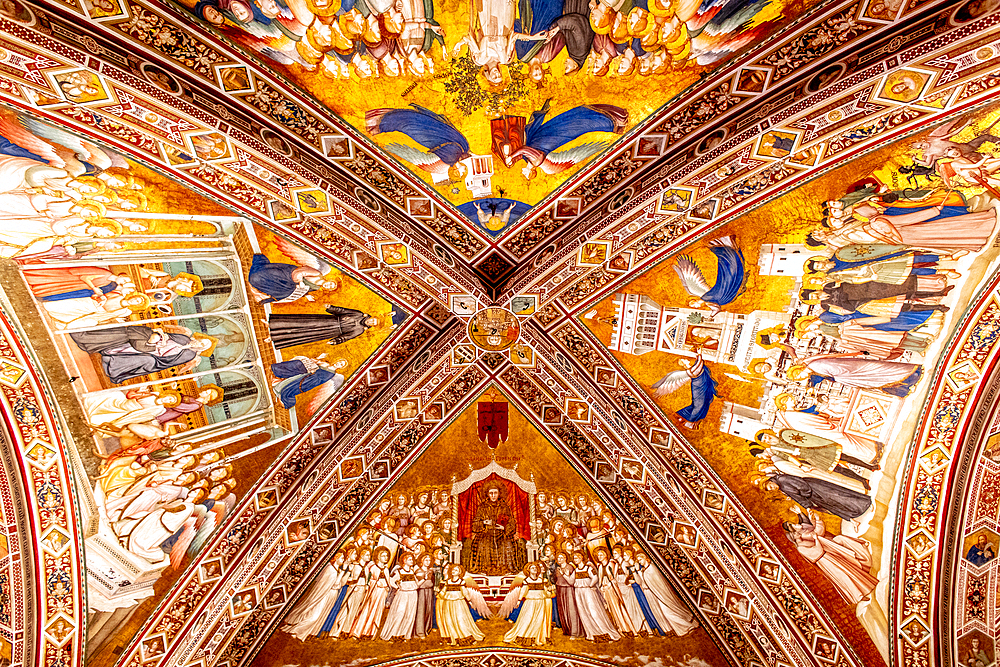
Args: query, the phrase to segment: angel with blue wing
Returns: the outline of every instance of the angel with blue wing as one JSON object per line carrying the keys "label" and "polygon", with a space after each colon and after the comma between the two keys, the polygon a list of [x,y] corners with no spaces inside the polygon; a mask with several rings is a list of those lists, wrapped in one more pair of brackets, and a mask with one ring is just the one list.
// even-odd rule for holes
{"label": "angel with blue wing", "polygon": [[447,181],[459,181],[464,178],[466,167],[459,162],[471,156],[468,140],[446,117],[415,104],[410,104],[414,109],[373,109],[366,112],[366,129],[370,135],[392,132],[400,132],[426,148],[428,152],[403,144],[391,143],[384,147],[389,153],[430,173],[435,184]]}
{"label": "angel with blue wing", "polygon": [[625,109],[611,105],[599,104],[574,107],[548,120],[544,120],[549,110],[551,100],[547,100],[541,109],[534,112],[525,127],[525,138],[524,145],[503,158],[507,166],[511,168],[518,159],[523,159],[526,163],[522,170],[524,177],[529,180],[537,175],[539,169],[548,174],[560,173],[610,146],[609,142],[588,142],[572,148],[556,151],[560,147],[592,132],[611,132],[622,134],[628,122],[629,114]]}
{"label": "angel with blue wing", "polygon": [[721,311],[721,307],[732,302],[742,293],[744,281],[744,257],[740,249],[736,247],[732,236],[725,236],[709,242],[710,251],[717,257],[718,268],[715,284],[710,287],[701,270],[691,257],[682,254],[673,267],[680,278],[685,290],[695,298],[689,301],[688,305],[693,308],[707,307],[714,315]]}
{"label": "angel with blue wing", "polygon": [[292,303],[304,297],[308,301],[316,301],[311,292],[318,290],[334,291],[339,287],[339,283],[328,275],[333,270],[330,265],[284,239],[276,238],[275,241],[282,252],[296,263],[285,263],[273,262],[264,254],[255,254],[249,272],[248,279],[252,294],[258,304],[277,303]]}
{"label": "angel with blue wing", "polygon": [[476,617],[490,619],[492,614],[475,580],[461,564],[454,563],[446,566],[446,574],[440,585],[435,608],[436,623],[442,638],[449,640],[452,645],[467,645],[484,639],[486,635],[476,626]]}
{"label": "angel with blue wing", "polygon": [[656,397],[661,397],[676,391],[686,384],[690,384],[692,399],[691,404],[676,413],[683,419],[682,425],[687,428],[695,428],[695,423],[705,418],[716,394],[716,383],[712,377],[700,354],[699,353],[694,362],[686,359],[681,360],[682,370],[672,371],[652,385]]}

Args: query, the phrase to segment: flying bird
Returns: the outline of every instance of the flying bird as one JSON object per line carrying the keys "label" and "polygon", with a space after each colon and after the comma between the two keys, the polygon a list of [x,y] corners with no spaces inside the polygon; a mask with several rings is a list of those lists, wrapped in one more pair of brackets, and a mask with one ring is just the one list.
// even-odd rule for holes
{"label": "flying bird", "polygon": [[687,292],[696,298],[689,301],[688,306],[695,308],[707,307],[714,315],[720,311],[721,307],[732,302],[742,291],[744,279],[744,258],[742,252],[735,246],[731,235],[709,241],[710,251],[717,256],[718,268],[715,285],[710,287],[698,265],[687,255],[680,256],[673,267]]}
{"label": "flying bird", "polygon": [[682,369],[671,372],[652,385],[655,396],[660,397],[673,393],[685,385],[690,384],[692,399],[691,404],[676,413],[683,420],[682,425],[687,428],[694,428],[696,422],[704,419],[713,400],[717,396],[716,389],[716,384],[699,353],[694,362],[686,359],[681,361]]}

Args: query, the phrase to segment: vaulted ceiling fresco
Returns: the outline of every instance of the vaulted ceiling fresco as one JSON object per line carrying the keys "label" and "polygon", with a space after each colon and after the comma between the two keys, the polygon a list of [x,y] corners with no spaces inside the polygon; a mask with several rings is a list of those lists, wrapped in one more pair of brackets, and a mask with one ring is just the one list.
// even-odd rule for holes
{"label": "vaulted ceiling fresco", "polygon": [[[614,654],[623,665],[631,655],[692,655],[708,664],[724,664],[723,657],[631,533],[563,457],[508,400],[493,388],[464,410],[423,452],[335,554],[256,660],[256,664],[373,662],[388,651],[431,653],[456,646],[543,647],[598,659]],[[397,413],[419,409],[418,402],[398,402]]]}
{"label": "vaulted ceiling fresco", "polygon": [[[436,195],[452,203],[491,235],[498,235],[594,158],[610,149],[624,133],[641,125],[676,95],[751,44],[762,41],[813,4],[802,0],[717,0],[677,2],[618,1],[593,3],[553,0],[482,2],[337,2],[302,0],[230,0],[181,3],[200,23],[225,36],[265,62],[431,185]],[[243,91],[252,84],[245,76],[222,79],[226,91]],[[645,92],[634,96],[637,83]]]}
{"label": "vaulted ceiling fresco", "polygon": [[[581,318],[623,367],[675,421],[729,487],[737,491],[763,527],[813,583],[812,588],[834,614],[852,610],[876,643],[884,643],[885,628],[869,609],[892,557],[885,541],[887,514],[896,492],[896,475],[930,385],[927,375],[973,295],[996,270],[997,192],[987,172],[965,170],[1000,145],[1000,138],[990,133],[1000,116],[1000,111],[989,108],[876,150],[737,219],[628,282]],[[932,162],[943,167],[922,177],[914,174],[915,167]],[[844,559],[832,564],[833,549]]]}
{"label": "vaulted ceiling fresco", "polygon": [[0,433],[0,665],[135,667],[244,667],[248,665],[750,665],[833,666],[994,664],[1000,517],[996,400],[1000,334],[997,203],[1000,199],[1000,17],[994,2],[685,2],[347,3],[235,0],[172,4],[129,0],[0,3]]}
{"label": "vaulted ceiling fresco", "polygon": [[[62,386],[58,401],[76,446],[81,516],[88,553],[91,652],[98,656],[106,643],[117,648],[154,605],[281,449],[309,421],[406,316],[380,296],[298,246],[114,152],[27,115],[3,111],[2,124],[9,181],[0,251],[7,263],[4,294],[23,322],[36,321],[51,340],[34,340],[51,382]],[[56,529],[44,537],[58,553],[70,536]],[[45,459],[53,452],[39,444],[33,455]]]}

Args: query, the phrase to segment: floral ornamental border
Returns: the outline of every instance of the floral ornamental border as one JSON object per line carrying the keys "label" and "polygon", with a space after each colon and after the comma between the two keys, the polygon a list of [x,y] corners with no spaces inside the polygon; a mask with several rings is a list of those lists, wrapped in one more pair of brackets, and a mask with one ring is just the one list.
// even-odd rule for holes
{"label": "floral ornamental border", "polygon": [[[37,589],[21,596],[14,608],[19,623],[33,614],[40,629],[22,632],[21,641],[34,641],[37,667],[83,667],[86,632],[85,573],[73,482],[67,446],[63,440],[39,370],[4,302],[0,302],[0,414],[8,435],[0,444],[18,465],[23,496],[29,501],[24,513],[34,550]],[[316,440],[305,430],[297,444],[291,444],[254,487],[269,486],[282,498],[292,483],[325,447],[326,442]],[[253,525],[268,515],[268,511],[253,511],[253,489],[227,524],[214,536],[223,558],[245,541],[236,535],[246,536]],[[416,321],[404,328],[400,338],[411,358],[433,332],[424,323]],[[393,348],[380,350],[361,370],[385,360],[393,378],[405,360]],[[348,399],[359,386],[362,373],[352,384],[353,391],[345,391],[338,403]],[[14,657],[30,655],[28,646],[17,647]],[[22,659],[11,664],[27,665]],[[334,408],[329,404],[324,413]]]}
{"label": "floral ornamental border", "polygon": [[890,635],[892,655],[906,667],[928,667],[935,664],[942,650],[951,650],[951,639],[942,640],[936,633],[937,600],[940,596],[939,587],[950,583],[939,579],[939,558],[946,553],[946,542],[950,536],[942,521],[950,489],[954,484],[951,469],[965,440],[967,428],[976,416],[975,408],[985,388],[982,383],[955,385],[949,379],[951,373],[972,364],[982,376],[988,378],[1000,359],[1000,275],[999,271],[983,289],[958,328],[937,370],[937,382],[922,411],[921,420],[906,467],[906,481],[900,492],[897,517],[900,528],[895,541],[894,603],[891,610],[890,627],[898,628],[898,635]]}
{"label": "floral ornamental border", "polygon": [[[425,234],[417,234],[402,221],[401,214],[371,210],[353,189],[335,180],[328,166],[304,158],[297,165],[271,151],[260,139],[220,120],[224,107],[211,114],[181,98],[159,95],[101,46],[93,56],[74,49],[81,37],[58,32],[63,42],[0,17],[0,47],[35,56],[36,75],[17,77],[8,71],[0,72],[0,98],[7,104],[106,143],[140,163],[146,164],[252,218],[255,222],[296,234],[300,228],[311,230],[310,235],[338,266],[377,291],[396,290],[412,309],[428,297],[447,305],[449,292],[482,294],[475,279],[444,264],[435,254]],[[39,106],[34,99],[58,96],[45,77],[45,73],[85,66],[99,72],[110,98],[80,105],[64,102]],[[184,137],[205,132],[223,132],[234,147],[234,155],[221,161],[174,164],[165,156],[172,150],[187,150]],[[376,242],[401,241],[417,253],[412,266],[388,267],[379,262]],[[310,214],[296,212],[292,193],[312,188],[323,191],[330,199],[329,211]],[[173,121],[172,131],[162,135],[141,119],[145,112]],[[295,214],[287,220],[270,217],[267,212],[278,203]],[[282,184],[255,178],[260,171],[283,175]],[[346,257],[340,249],[345,244],[352,248]]]}
{"label": "floral ornamental border", "polygon": [[938,632],[952,638],[950,654],[942,647],[943,659],[957,665],[967,662],[971,639],[996,643],[997,587],[988,585],[990,580],[996,581],[999,562],[995,559],[996,548],[994,544],[992,559],[987,549],[974,563],[969,557],[969,539],[978,535],[985,535],[989,545],[1000,529],[1000,461],[996,460],[995,442],[1000,431],[1000,368],[995,366],[991,375],[980,376],[977,367],[965,366],[951,376],[962,385],[975,380],[987,388],[979,395],[975,418],[970,421],[962,449],[956,452],[955,482],[944,502],[949,535],[939,557],[941,581],[955,582],[952,587],[942,586],[937,606],[940,611],[936,617]]}
{"label": "floral ornamental border", "polygon": [[[720,147],[691,161],[681,161],[661,169],[661,173],[622,184],[623,188],[642,191],[616,208],[591,215],[573,231],[573,238],[612,240],[609,258],[631,255],[629,271],[651,266],[693,236],[742,214],[785,191],[883,143],[945,119],[997,96],[1000,83],[994,62],[973,57],[983,44],[995,42],[1000,33],[1000,14],[990,14],[974,22],[931,36],[909,49],[869,63],[865,69],[788,107],[760,117],[754,125],[728,138]],[[505,298],[520,293],[539,294],[541,308],[557,298],[570,305],[584,303],[608,283],[623,279],[620,271],[611,276],[604,265],[595,268],[576,266],[576,244],[557,244],[551,257],[509,284]],[[867,100],[876,98],[875,84],[888,72],[901,67],[915,67],[933,73],[924,102],[898,103],[879,97],[876,103],[858,101],[859,93]],[[802,137],[792,153],[780,159],[754,154],[747,167],[742,153],[750,154],[760,133],[778,130]],[[691,207],[680,212],[660,207],[659,196],[671,187],[691,191]],[[831,104],[843,109],[850,123],[824,126],[819,121]],[[716,180],[706,176],[731,163],[740,166],[736,178]],[[712,213],[704,219],[692,212],[704,203]],[[803,127],[823,127],[807,136]]]}
{"label": "floral ornamental border", "polygon": [[[358,140],[356,130],[345,126],[310,96],[270,69],[259,57],[232,44],[230,40],[208,32],[185,17],[162,5],[145,7],[133,0],[128,3],[128,20],[117,16],[93,18],[90,25],[137,41],[147,48],[191,71],[207,86],[216,83],[207,77],[212,65],[224,61],[253,69],[253,79],[263,91],[227,95],[232,103],[252,108],[316,145],[321,134],[340,133],[356,155],[365,152],[366,142]],[[824,58],[843,53],[867,31],[885,32],[894,22],[857,11],[863,3],[848,1],[821,3],[780,31],[755,45],[753,49],[715,71],[712,78],[728,78],[746,65],[758,71],[773,71],[775,75],[766,77],[761,90],[740,90],[739,100],[753,102],[782,86],[790,57],[800,70]],[[653,161],[648,153],[636,154],[637,161],[628,156],[642,140],[636,139],[621,150],[604,156],[554,193],[525,217],[525,222],[514,225],[503,234],[533,227],[536,218],[550,212],[557,201],[577,198],[592,199],[608,190],[608,178],[602,165],[617,173],[628,173]],[[442,238],[467,257],[484,249],[483,240],[495,247],[499,241],[482,236],[481,231],[435,199],[435,194],[419,179],[411,181],[421,201],[433,201],[440,213],[446,211],[454,223],[475,237],[470,248],[469,239]],[[636,136],[667,137],[661,126],[675,111],[713,91],[701,81],[679,95],[676,102],[643,122]],[[389,181],[367,178],[366,182],[402,206],[399,187],[405,187],[396,175],[405,176],[405,171],[386,162],[394,173]],[[898,15],[913,13],[910,8],[898,8]],[[605,183],[595,190],[594,179]],[[623,161],[633,165],[622,172]],[[927,12],[927,2],[919,10]],[[354,175],[365,180],[365,173]],[[697,131],[697,123],[689,129]]]}
{"label": "floral ornamental border", "polygon": [[496,647],[483,649],[449,650],[429,656],[412,656],[370,664],[369,667],[480,667],[485,664],[494,667],[607,667],[607,662],[591,658],[553,651]]}
{"label": "floral ornamental border", "polygon": [[34,664],[35,647],[33,642],[36,614],[31,593],[25,586],[35,577],[32,558],[35,551],[27,519],[30,511],[22,505],[25,497],[17,450],[10,446],[0,430],[0,539],[6,540],[6,554],[0,556],[0,637],[6,642],[12,664]]}
{"label": "floral ornamental border", "polygon": [[[633,434],[620,434],[610,425],[598,420],[578,428],[568,423],[551,429],[538,425],[555,441],[564,444],[570,454],[580,460],[595,488],[601,487],[625,508],[625,515],[648,531],[657,521],[646,507],[651,508],[669,521],[684,519],[705,529],[704,537],[717,545],[722,535],[731,534],[754,569],[770,554],[731,502],[723,502],[719,520],[692,510],[691,500],[710,492],[725,497],[724,491],[714,485],[680,444],[661,431],[662,456],[675,467],[680,476],[675,480],[689,486],[694,496],[678,495],[674,482],[657,473],[658,480],[608,479],[607,473],[630,464],[643,464],[648,471],[658,455],[634,449],[640,444]],[[774,602],[794,618],[808,646],[821,636],[827,642],[831,637],[822,624],[830,622],[811,611],[810,601],[786,571],[779,574],[768,596],[752,592],[760,615],[745,623],[720,612],[718,608],[706,609],[700,605],[714,595],[703,587],[704,576],[718,582],[719,572],[727,572],[726,585],[736,589],[750,586],[755,577],[736,568],[718,547],[712,555],[701,548],[685,550],[673,544],[651,545],[675,573],[703,612],[710,611],[709,624],[739,665],[762,657],[768,664],[780,659],[781,649],[792,662],[800,659],[802,649],[786,636],[772,635],[760,623],[781,625],[783,616]],[[539,416],[548,404],[585,392],[578,379],[570,380],[556,372],[550,359],[560,354],[544,341],[533,340],[533,345],[544,360],[528,376],[506,363],[492,371],[514,392],[508,396],[524,403],[524,409]],[[280,617],[273,610],[258,610],[241,626],[224,619],[215,627],[236,633],[231,637],[183,649],[181,659],[176,655],[164,665],[195,665],[200,660],[214,660],[221,665],[245,665],[266,640]],[[465,383],[457,393],[451,390],[462,383],[454,382],[440,394],[449,410],[478,383]],[[364,459],[378,464],[371,436],[375,433],[393,437],[376,424],[357,443],[373,453]],[[301,578],[300,566],[295,566],[295,593],[286,599],[295,600],[311,577]],[[339,523],[350,521],[358,509],[353,504],[348,512],[335,511]],[[284,576],[269,579],[269,586],[288,590]],[[852,664],[849,647],[838,652],[844,664]],[[363,487],[371,497],[378,497],[373,479]],[[622,405],[630,417],[642,406]],[[389,470],[398,469],[392,457],[387,462]],[[309,562],[322,563],[322,558],[314,553]],[[437,374],[432,372],[429,384],[436,384]],[[564,359],[558,366],[569,373]],[[382,486],[393,483],[389,475]]]}
{"label": "floral ornamental border", "polygon": [[35,641],[34,664],[40,667],[82,667],[84,660],[84,635],[86,630],[84,570],[81,566],[83,555],[71,468],[65,443],[46,395],[44,381],[32,355],[23,345],[6,303],[0,301],[0,411],[6,432],[5,445],[18,467],[21,495],[25,499],[24,520],[34,547],[32,552],[35,588],[14,610],[23,615],[30,611],[35,617],[36,628],[25,628],[24,638]]}

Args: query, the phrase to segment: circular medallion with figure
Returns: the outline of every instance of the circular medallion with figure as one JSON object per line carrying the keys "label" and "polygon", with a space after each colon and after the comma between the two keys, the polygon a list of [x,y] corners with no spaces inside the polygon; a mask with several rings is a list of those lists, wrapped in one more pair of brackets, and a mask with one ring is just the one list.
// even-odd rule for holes
{"label": "circular medallion with figure", "polygon": [[518,340],[520,329],[518,318],[509,310],[499,307],[488,307],[477,312],[471,319],[468,326],[469,338],[479,347],[488,351],[502,351],[508,349]]}

